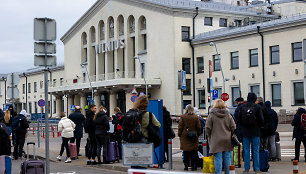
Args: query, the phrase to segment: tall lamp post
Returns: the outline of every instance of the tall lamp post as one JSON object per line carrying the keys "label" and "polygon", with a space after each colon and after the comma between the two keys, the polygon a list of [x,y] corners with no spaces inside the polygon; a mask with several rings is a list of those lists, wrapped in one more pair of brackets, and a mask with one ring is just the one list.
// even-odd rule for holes
{"label": "tall lamp post", "polygon": [[26,101],[24,109],[27,110],[28,98],[27,94],[28,94],[27,88],[28,84],[26,83],[28,83],[28,79],[26,73],[23,73],[23,77],[24,76],[26,80],[25,85],[25,89]]}
{"label": "tall lamp post", "polygon": [[221,59],[219,54],[218,51],[216,44],[214,42],[210,42],[209,46],[210,44],[210,46],[214,46],[218,57],[220,62],[219,65],[220,63],[220,68],[223,80],[223,93],[225,93],[225,81],[227,80],[228,82],[229,79],[225,79],[222,67],[221,63]]}
{"label": "tall lamp post", "polygon": [[92,99],[94,102],[94,90],[92,86],[89,74],[87,68],[88,63],[87,62],[83,62],[81,65],[82,68],[85,68],[89,83],[92,93]]}
{"label": "tall lamp post", "polygon": [[[5,107],[6,107],[6,99],[7,101],[6,96],[7,88],[6,81],[7,83],[7,78],[3,77],[2,78],[2,79],[5,83]],[[5,109],[5,108],[4,108],[4,109]]]}
{"label": "tall lamp post", "polygon": [[138,56],[134,56],[134,59],[138,59],[140,65],[141,71],[143,75],[143,78],[145,83],[146,93],[144,94],[148,95],[148,90],[147,83],[145,75],[146,77],[146,75],[142,67],[142,65]]}

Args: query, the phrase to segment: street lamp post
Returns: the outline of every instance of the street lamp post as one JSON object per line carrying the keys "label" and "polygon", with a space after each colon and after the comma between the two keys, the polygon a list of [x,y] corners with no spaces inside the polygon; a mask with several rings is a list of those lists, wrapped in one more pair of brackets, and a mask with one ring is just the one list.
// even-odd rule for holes
{"label": "street lamp post", "polygon": [[6,96],[7,88],[6,81],[7,83],[7,78],[3,77],[2,78],[2,79],[5,83],[5,107],[6,105],[6,99],[7,101]]}
{"label": "street lamp post", "polygon": [[146,77],[145,71],[144,73],[142,66],[141,68],[141,64],[140,60],[138,56],[134,56],[134,59],[138,59],[140,65],[141,71],[143,75],[143,78],[145,83],[146,93],[144,94],[148,95],[148,90],[146,78],[145,75]]}
{"label": "street lamp post", "polygon": [[219,54],[218,51],[216,44],[214,42],[210,42],[209,46],[210,44],[210,46],[214,46],[218,57],[220,62],[219,65],[220,63],[220,68],[223,80],[223,93],[225,93],[225,81],[227,80],[228,82],[229,79],[225,79],[223,71],[221,64],[221,59]]}
{"label": "street lamp post", "polygon": [[87,68],[88,63],[87,62],[83,62],[81,65],[82,68],[85,67],[86,73],[88,77],[89,84],[92,92],[92,99],[94,102],[94,90],[92,86],[89,74]]}
{"label": "street lamp post", "polygon": [[24,106],[25,110],[27,110],[28,98],[27,94],[28,94],[27,88],[28,84],[27,85],[28,81],[26,73],[23,73],[24,76],[26,80],[25,85],[25,93],[26,97],[25,102],[26,100],[25,107]]}

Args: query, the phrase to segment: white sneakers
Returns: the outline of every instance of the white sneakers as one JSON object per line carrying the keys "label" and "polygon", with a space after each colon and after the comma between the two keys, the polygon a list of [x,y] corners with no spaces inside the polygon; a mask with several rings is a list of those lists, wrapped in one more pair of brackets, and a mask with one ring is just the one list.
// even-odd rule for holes
{"label": "white sneakers", "polygon": [[59,161],[61,161],[61,156],[58,156],[57,159]]}
{"label": "white sneakers", "polygon": [[71,158],[70,157],[66,159],[68,160],[65,161],[65,163],[71,163]]}

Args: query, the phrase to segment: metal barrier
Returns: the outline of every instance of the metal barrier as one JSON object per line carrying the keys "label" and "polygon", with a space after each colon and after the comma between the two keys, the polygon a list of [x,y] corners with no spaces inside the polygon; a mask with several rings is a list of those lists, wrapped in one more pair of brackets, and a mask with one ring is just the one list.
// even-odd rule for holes
{"label": "metal barrier", "polygon": [[133,169],[129,169],[128,172],[128,174],[193,174],[195,173],[187,172],[181,172],[169,171],[153,170],[143,170]]}

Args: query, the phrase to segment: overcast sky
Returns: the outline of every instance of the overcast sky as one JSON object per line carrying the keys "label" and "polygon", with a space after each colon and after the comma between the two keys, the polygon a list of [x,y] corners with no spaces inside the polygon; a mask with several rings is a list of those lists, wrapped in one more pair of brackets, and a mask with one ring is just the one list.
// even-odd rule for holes
{"label": "overcast sky", "polygon": [[57,23],[57,63],[63,63],[64,59],[64,50],[63,45],[60,39],[63,35],[97,0],[0,0],[0,69],[0,73],[19,72],[34,67],[33,38],[33,19],[36,17],[47,17],[55,19]]}

